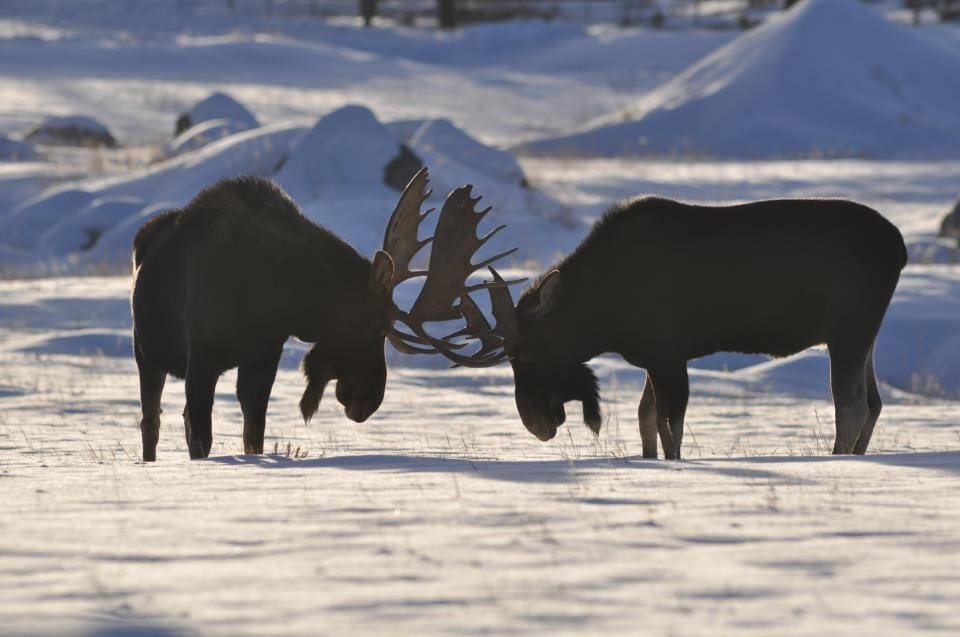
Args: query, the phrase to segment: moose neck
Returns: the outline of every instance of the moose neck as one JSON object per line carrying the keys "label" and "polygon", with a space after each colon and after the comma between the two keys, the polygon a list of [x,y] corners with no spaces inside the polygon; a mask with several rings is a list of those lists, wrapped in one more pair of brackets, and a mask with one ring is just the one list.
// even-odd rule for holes
{"label": "moose neck", "polygon": [[613,320],[618,311],[616,294],[623,292],[617,288],[623,283],[598,279],[593,273],[604,270],[603,264],[587,255],[576,253],[557,266],[561,273],[562,291],[557,307],[538,321],[539,326],[558,349],[563,349],[565,359],[574,359],[578,362],[585,362],[601,354],[619,351],[616,326]]}
{"label": "moose neck", "polygon": [[348,245],[340,241],[336,251],[315,251],[305,270],[299,274],[299,289],[291,304],[293,335],[306,342],[339,342],[346,335],[356,331],[358,323],[369,319],[365,311],[369,303],[369,283],[371,264]]}

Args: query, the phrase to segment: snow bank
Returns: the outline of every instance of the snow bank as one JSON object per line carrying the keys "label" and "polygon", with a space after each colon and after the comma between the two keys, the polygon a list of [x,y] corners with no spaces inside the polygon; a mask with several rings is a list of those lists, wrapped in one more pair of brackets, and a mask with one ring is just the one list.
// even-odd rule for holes
{"label": "snow bank", "polygon": [[[183,206],[201,190],[225,178],[241,175],[270,175],[298,202],[306,215],[344,237],[367,255],[379,247],[387,218],[394,207],[399,190],[423,164],[419,154],[429,158],[435,206],[448,191],[468,183],[497,211],[488,223],[510,223],[512,245],[523,245],[525,258],[547,252],[552,258],[561,236],[563,245],[574,244],[574,232],[548,222],[565,211],[554,199],[527,187],[519,166],[512,156],[486,146],[446,121],[425,120],[410,133],[412,153],[398,127],[385,125],[366,107],[353,105],[338,109],[319,119],[310,130],[291,124],[262,127],[233,134],[144,169],[112,177],[86,180],[48,191],[24,203],[0,219],[1,242],[13,250],[0,253],[0,266],[22,270],[31,253],[42,267],[35,272],[105,272],[129,267],[130,242],[139,225],[162,208]],[[499,238],[484,250],[506,249]],[[210,120],[212,129],[225,120]],[[552,231],[544,233],[544,222]]]}
{"label": "snow bank", "polygon": [[[367,107],[351,105],[336,110],[318,120],[312,129],[300,139],[275,178],[296,201],[381,189],[385,184],[388,166],[401,155],[402,145],[397,136],[381,123]],[[405,184],[421,166],[413,165],[406,178],[401,180]]]}
{"label": "snow bank", "polygon": [[601,156],[640,155],[699,155],[733,157],[841,156],[901,158],[960,156],[960,57],[904,26],[889,22],[865,4],[851,0],[805,0],[778,19],[773,19],[713,52],[641,100],[635,107],[595,121],[583,132],[529,143],[518,147],[523,153]]}
{"label": "snow bank", "polygon": [[188,129],[201,123],[219,119],[233,120],[245,129],[257,128],[260,124],[253,113],[233,97],[221,92],[215,92],[196,104],[186,112],[179,115],[176,124],[175,131],[178,136]]}
{"label": "snow bank", "polygon": [[241,121],[230,119],[214,119],[192,126],[184,131],[163,147],[162,158],[171,158],[200,148],[225,137],[251,128]]}
{"label": "snow bank", "polygon": [[443,169],[448,162],[455,162],[466,168],[479,172],[501,181],[523,186],[527,183],[523,171],[515,157],[508,152],[485,145],[474,138],[445,118],[438,118],[418,122],[412,129],[406,140],[416,153],[424,158],[426,163],[434,169]]}
{"label": "snow bank", "polygon": [[36,144],[63,145],[97,147],[103,146],[111,148],[116,146],[116,140],[107,127],[96,119],[86,116],[69,116],[65,117],[48,117],[40,124],[27,131],[24,135],[24,139]]}
{"label": "snow bank", "polygon": [[109,196],[95,199],[78,212],[63,219],[44,232],[39,239],[40,253],[55,257],[89,250],[95,247],[105,232],[144,207],[143,200],[137,197],[121,196]]}
{"label": "snow bank", "polygon": [[108,229],[92,248],[74,255],[71,260],[77,271],[84,273],[107,272],[120,272],[131,267],[131,259],[133,238],[145,222],[162,212],[178,207],[169,202],[159,202],[142,207]]}
{"label": "snow bank", "polygon": [[0,135],[0,161],[33,161],[38,159],[38,155],[31,145],[17,140],[12,139],[4,135]]}

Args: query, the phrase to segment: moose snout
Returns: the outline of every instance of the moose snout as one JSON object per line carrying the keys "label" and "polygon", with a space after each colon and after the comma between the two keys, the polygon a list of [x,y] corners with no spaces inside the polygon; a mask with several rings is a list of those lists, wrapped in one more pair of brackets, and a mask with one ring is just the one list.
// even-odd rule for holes
{"label": "moose snout", "polygon": [[562,401],[552,396],[545,407],[538,407],[520,399],[516,400],[521,419],[525,427],[542,442],[547,442],[556,436],[557,428],[564,423],[566,416]]}
{"label": "moose snout", "polygon": [[358,423],[364,422],[378,409],[382,401],[382,393],[365,392],[358,381],[338,380],[336,394],[338,400],[344,408],[345,415],[351,420]]}

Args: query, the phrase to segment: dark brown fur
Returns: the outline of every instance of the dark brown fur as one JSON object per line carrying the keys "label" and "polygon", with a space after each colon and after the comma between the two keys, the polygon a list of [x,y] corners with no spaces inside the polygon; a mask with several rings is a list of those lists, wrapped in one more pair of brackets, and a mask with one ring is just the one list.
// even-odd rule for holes
{"label": "dark brown fur", "polygon": [[658,432],[667,457],[679,457],[688,392],[687,361],[720,351],[789,355],[820,343],[829,346],[838,427],[835,452],[865,452],[881,406],[873,369],[873,343],[907,257],[901,233],[877,212],[854,202],[839,200],[779,200],[724,207],[695,206],[658,198],[643,198],[621,204],[608,212],[579,247],[554,267],[560,274],[545,286],[542,279],[524,293],[517,305],[521,339],[513,360],[518,408],[525,425],[543,441],[552,438],[565,418],[564,401],[583,400],[585,420],[596,432],[601,424],[595,378],[585,363],[601,353],[614,352],[649,372],[639,413],[645,456],[656,457]]}
{"label": "dark brown fur", "polygon": [[135,287],[133,292],[134,348],[140,374],[144,459],[154,460],[159,431],[160,398],[167,373],[186,379],[185,431],[191,458],[207,457],[212,443],[211,410],[217,378],[227,369],[238,368],[237,394],[244,414],[244,446],[247,453],[262,453],[266,407],[284,342],[292,335],[314,345],[303,365],[309,383],[301,405],[305,420],[313,416],[328,380],[337,379],[337,396],[351,420],[361,421],[372,415],[382,401],[386,376],[384,341],[389,294],[375,290],[371,284],[371,263],[342,240],[304,217],[291,199],[268,179],[242,178],[222,182],[202,192],[182,210],[166,212],[146,224],[134,240]]}

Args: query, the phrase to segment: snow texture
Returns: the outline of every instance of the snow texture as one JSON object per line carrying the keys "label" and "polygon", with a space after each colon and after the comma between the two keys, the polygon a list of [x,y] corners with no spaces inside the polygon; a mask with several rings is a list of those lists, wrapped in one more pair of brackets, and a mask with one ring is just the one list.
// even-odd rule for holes
{"label": "snow texture", "polygon": [[256,117],[242,104],[231,96],[221,92],[215,92],[196,104],[178,119],[178,128],[182,125],[185,130],[203,123],[223,119],[233,121],[235,125],[246,129],[255,128],[260,125]]}
{"label": "snow texture", "polygon": [[[121,149],[43,146],[44,162],[0,160],[0,494],[0,634],[7,635],[557,635],[844,635],[957,634],[960,630],[956,560],[960,532],[960,274],[937,230],[960,189],[960,161],[941,159],[958,132],[955,100],[960,41],[954,26],[904,28],[884,22],[877,10],[899,11],[899,5],[811,1],[747,34],[518,21],[445,32],[392,26],[363,30],[348,19],[320,20],[263,14],[261,2],[140,2],[9,0],[0,11],[0,133],[14,136],[43,117],[92,112],[120,137]],[[642,192],[715,205],[778,197],[848,197],[876,208],[902,229],[912,254],[878,339],[876,360],[885,407],[867,457],[834,459],[828,353],[820,348],[782,359],[723,353],[693,361],[684,462],[643,462],[635,418],[645,373],[610,355],[592,361],[602,386],[604,422],[599,438],[580,425],[579,407],[571,403],[568,423],[549,445],[537,442],[518,421],[510,369],[452,370],[438,357],[411,357],[387,348],[389,375],[383,407],[363,425],[346,420],[331,388],[309,427],[298,416],[304,343],[288,341],[274,388],[267,423],[268,456],[243,456],[235,371],[224,374],[216,393],[212,458],[190,463],[180,428],[185,386],[173,378],[166,385],[158,464],[140,464],[138,382],[131,350],[130,243],[142,223],[219,180],[241,174],[272,175],[297,196],[304,213],[372,255],[397,196],[382,174],[402,143],[430,166],[435,206],[449,190],[469,182],[493,209],[480,231],[508,223],[487,249],[521,246],[504,275],[530,277],[573,248],[610,203]],[[523,141],[568,135],[614,112],[645,122],[636,106],[677,96],[675,123],[698,133],[697,99],[724,141],[723,160],[521,157],[504,150]],[[248,130],[221,129],[222,108],[178,141],[177,155],[155,163],[176,118],[213,91],[233,95],[264,124]],[[784,136],[765,133],[754,146],[738,147],[744,128],[769,121],[791,125],[816,146],[785,151]],[[852,148],[849,139],[873,144],[867,159],[735,160],[728,157],[823,154]],[[407,307],[418,287],[403,285],[397,303]],[[896,120],[909,107],[912,124]]]}
{"label": "snow texture", "polygon": [[916,33],[909,27],[892,23],[858,0],[802,0],[793,9],[721,47],[625,110],[595,120],[585,131],[520,145],[520,152],[545,155],[556,154],[615,157],[624,155],[703,156],[746,158],[779,157],[959,157],[960,147],[960,59],[956,54]]}
{"label": "snow texture", "polygon": [[41,123],[27,131],[24,135],[24,139],[34,144],[42,144],[95,147],[100,146],[113,147],[116,143],[115,139],[107,127],[103,123],[92,117],[86,116],[74,115],[71,116],[48,117]]}
{"label": "snow texture", "polygon": [[13,139],[4,135],[0,135],[0,161],[33,161],[38,159],[38,155],[31,145],[24,142]]}

